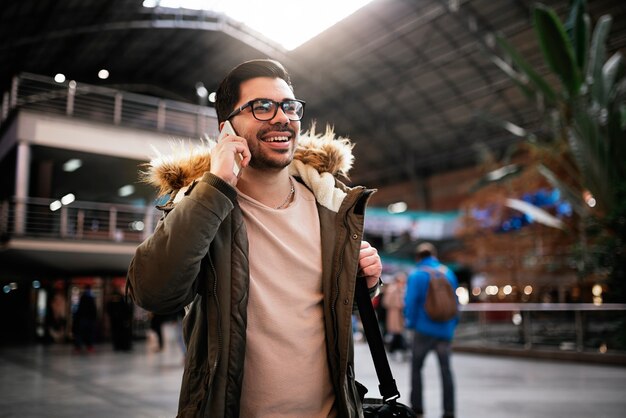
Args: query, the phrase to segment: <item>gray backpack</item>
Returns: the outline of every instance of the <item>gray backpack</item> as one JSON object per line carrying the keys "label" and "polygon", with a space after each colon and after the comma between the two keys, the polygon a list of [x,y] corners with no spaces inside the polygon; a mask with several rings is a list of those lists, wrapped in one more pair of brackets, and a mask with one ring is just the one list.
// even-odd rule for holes
{"label": "gray backpack", "polygon": [[430,319],[437,322],[444,322],[453,319],[457,314],[457,299],[454,290],[446,277],[446,268],[442,266],[437,269],[427,267],[423,267],[429,274],[430,278],[424,307],[427,314]]}

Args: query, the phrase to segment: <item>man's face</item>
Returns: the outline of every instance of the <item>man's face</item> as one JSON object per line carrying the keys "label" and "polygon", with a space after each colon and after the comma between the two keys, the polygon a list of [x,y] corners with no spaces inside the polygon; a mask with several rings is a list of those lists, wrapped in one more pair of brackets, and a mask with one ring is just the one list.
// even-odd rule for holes
{"label": "man's face", "polygon": [[[291,163],[297,144],[301,126],[300,121],[290,121],[280,107],[273,119],[266,121],[260,121],[254,118],[250,106],[230,120],[238,135],[246,139],[251,153],[250,167],[262,170],[280,170],[287,166]],[[235,108],[241,106],[254,99],[264,98],[279,102],[283,100],[295,98],[293,93],[285,81],[279,78],[258,77],[243,82],[240,87],[240,99]]]}

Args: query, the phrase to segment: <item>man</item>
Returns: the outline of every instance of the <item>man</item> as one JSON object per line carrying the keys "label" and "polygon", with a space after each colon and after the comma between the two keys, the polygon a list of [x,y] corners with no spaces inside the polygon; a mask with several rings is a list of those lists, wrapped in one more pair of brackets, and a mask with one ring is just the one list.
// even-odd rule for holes
{"label": "man", "polygon": [[416,268],[409,274],[405,302],[405,312],[407,327],[414,330],[413,340],[412,367],[412,382],[411,403],[414,410],[419,416],[423,414],[422,381],[421,371],[425,358],[429,351],[434,350],[438,359],[441,373],[443,390],[443,418],[453,418],[455,413],[454,396],[454,385],[450,358],[451,354],[451,341],[458,321],[457,317],[447,321],[437,322],[428,317],[424,307],[425,300],[431,275],[438,270],[445,274],[453,289],[458,288],[458,280],[452,271],[438,261],[435,247],[430,243],[426,242],[419,245],[416,250]]}
{"label": "man", "polygon": [[[305,103],[295,98],[288,73],[278,61],[253,60],[235,67],[218,87],[216,106],[220,128],[229,120],[237,134],[227,136],[210,150],[197,149],[182,156],[154,160],[150,178],[164,192],[170,192],[170,201],[163,207],[166,212],[152,236],[139,246],[128,272],[129,293],[140,306],[155,312],[172,313],[191,303],[184,325],[187,355],[179,403],[179,417],[356,417],[362,415],[354,378],[351,320],[355,280],[365,280],[372,293],[377,289],[382,267],[377,251],[362,239],[364,210],[372,190],[347,187],[333,177],[346,172],[352,164],[351,146],[347,140],[333,140],[331,130],[325,136],[299,135]],[[236,176],[233,166],[238,157],[242,168]]]}
{"label": "man", "polygon": [[73,318],[74,342],[74,353],[80,353],[84,345],[90,354],[95,351],[94,342],[97,319],[97,308],[95,298],[92,292],[92,288],[87,284],[79,300],[78,306]]}
{"label": "man", "polygon": [[133,309],[133,305],[125,299],[121,290],[115,285],[107,305],[107,310],[109,315],[111,330],[112,343],[115,351],[128,351],[132,349],[132,331]]}

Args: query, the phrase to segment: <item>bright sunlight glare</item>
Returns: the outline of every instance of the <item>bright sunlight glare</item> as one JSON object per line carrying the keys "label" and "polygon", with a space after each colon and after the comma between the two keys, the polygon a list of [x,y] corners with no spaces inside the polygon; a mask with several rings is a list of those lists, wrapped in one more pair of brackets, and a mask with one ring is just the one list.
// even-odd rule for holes
{"label": "bright sunlight glare", "polygon": [[261,2],[245,0],[144,0],[143,5],[149,8],[158,6],[173,8],[182,8],[196,10],[210,10],[223,13],[235,20],[239,21],[289,50],[294,49],[345,18],[373,0],[321,0],[306,2],[295,1],[287,2],[276,0],[268,0]]}

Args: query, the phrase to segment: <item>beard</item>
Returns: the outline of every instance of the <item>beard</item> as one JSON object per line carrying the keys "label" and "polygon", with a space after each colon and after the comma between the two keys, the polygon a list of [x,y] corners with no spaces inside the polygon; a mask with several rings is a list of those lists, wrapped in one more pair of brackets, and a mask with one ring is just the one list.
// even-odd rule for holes
{"label": "beard", "polygon": [[[279,171],[288,166],[292,162],[294,155],[296,146],[298,141],[299,133],[289,126],[283,127],[273,127],[266,129],[259,130],[255,139],[251,141],[247,140],[251,155],[250,167],[260,170]],[[267,132],[287,132],[291,134],[290,142],[292,146],[286,149],[269,149],[262,145],[266,142],[261,139]]]}

